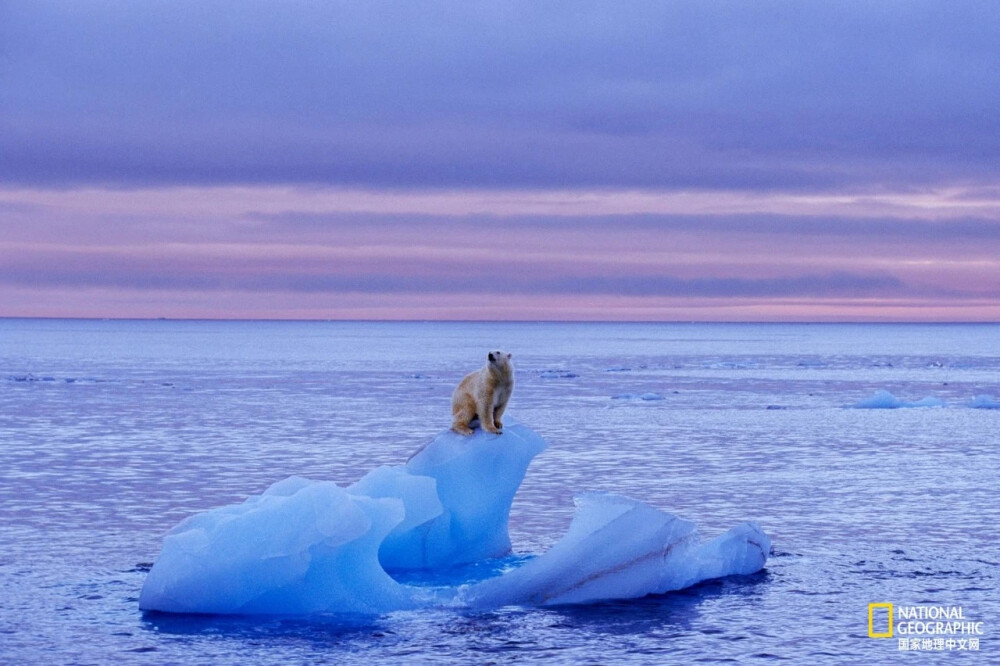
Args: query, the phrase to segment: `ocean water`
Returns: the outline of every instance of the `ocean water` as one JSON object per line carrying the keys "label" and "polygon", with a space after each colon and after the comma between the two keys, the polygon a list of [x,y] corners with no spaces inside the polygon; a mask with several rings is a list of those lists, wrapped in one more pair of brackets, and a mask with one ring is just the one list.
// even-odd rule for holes
{"label": "ocean water", "polygon": [[[1000,507],[1000,410],[969,406],[976,395],[1000,396],[999,325],[790,325],[100,321],[0,320],[0,664],[491,663],[689,663],[786,661],[807,664],[966,661],[1000,663]],[[143,614],[138,609],[139,590],[166,531],[193,512],[239,501],[292,474],[349,484],[377,465],[399,463],[449,424],[450,392],[462,375],[478,367],[488,348],[512,351],[518,382],[508,411],[551,443],[530,468],[512,509],[511,534],[517,554],[541,553],[569,526],[575,493],[596,490],[620,492],[694,521],[708,538],[746,519],[757,520],[774,541],[766,570],[752,576],[715,581],[665,596],[577,607],[503,609],[478,613],[444,609],[365,618],[237,618]],[[868,603],[961,606],[965,617],[985,622],[977,650],[899,650],[898,640],[868,638]],[[853,409],[880,389],[903,401],[944,406],[891,409]]]}

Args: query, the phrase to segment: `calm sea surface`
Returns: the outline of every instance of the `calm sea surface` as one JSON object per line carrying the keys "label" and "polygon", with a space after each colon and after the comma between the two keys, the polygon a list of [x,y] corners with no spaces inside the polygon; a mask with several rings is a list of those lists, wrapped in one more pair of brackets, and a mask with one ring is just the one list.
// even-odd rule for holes
{"label": "calm sea surface", "polygon": [[[1000,397],[1000,325],[741,325],[414,323],[349,323],[0,320],[0,664],[489,663],[683,663],[720,661],[818,663],[1000,663],[1000,410],[969,407],[976,394]],[[541,553],[560,538],[572,517],[574,494],[594,489],[625,494],[698,523],[707,538],[747,519],[758,520],[775,544],[766,570],[754,576],[711,582],[683,592],[635,601],[552,609],[512,608],[483,613],[435,610],[368,618],[246,619],[144,615],[138,610],[138,591],[168,529],[193,512],[239,501],[292,474],[349,484],[377,465],[399,463],[449,424],[450,392],[462,375],[480,366],[486,350],[499,347],[513,352],[518,382],[508,411],[551,443],[532,465],[513,506],[510,528],[516,552]],[[868,603],[962,606],[966,618],[985,621],[978,650],[900,651],[898,639],[868,638]],[[933,396],[945,407],[864,410],[848,407],[882,389],[907,402]]]}

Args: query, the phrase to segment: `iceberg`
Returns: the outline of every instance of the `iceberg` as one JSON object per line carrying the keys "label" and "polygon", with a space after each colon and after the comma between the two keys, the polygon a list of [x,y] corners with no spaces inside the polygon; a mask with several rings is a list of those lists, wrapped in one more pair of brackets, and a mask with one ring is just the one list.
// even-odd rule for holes
{"label": "iceberg", "polygon": [[943,407],[945,403],[941,399],[931,396],[926,397],[918,401],[913,402],[901,400],[897,398],[890,392],[883,389],[877,391],[872,395],[856,403],[851,407],[866,409],[885,409],[908,408],[931,407]]}
{"label": "iceberg", "polygon": [[[576,497],[576,513],[566,534],[550,550],[534,558],[521,558],[517,567],[488,578],[456,583],[452,574],[457,566],[493,561],[512,552],[507,523],[513,498],[533,458],[548,446],[539,435],[508,417],[503,433],[497,436],[478,429],[467,438],[445,430],[402,465],[379,467],[345,489],[331,482],[290,477],[239,504],[214,509],[186,518],[165,536],[161,553],[146,577],[139,600],[141,610],[177,613],[298,615],[326,613],[382,614],[399,610],[446,606],[485,609],[509,605],[557,605],[635,598],[684,588],[707,579],[760,571],[770,550],[770,539],[754,523],[745,523],[708,542],[701,543],[695,524],[632,499],[608,493],[588,493]],[[413,580],[412,572],[423,572],[425,584],[405,584],[396,579]]]}

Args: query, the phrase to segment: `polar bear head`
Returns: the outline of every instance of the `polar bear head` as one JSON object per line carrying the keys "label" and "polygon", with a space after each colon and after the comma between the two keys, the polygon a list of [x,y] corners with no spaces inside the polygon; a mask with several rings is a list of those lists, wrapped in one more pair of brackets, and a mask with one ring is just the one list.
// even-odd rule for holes
{"label": "polar bear head", "polygon": [[500,350],[493,350],[488,353],[487,360],[489,365],[499,370],[505,370],[510,368],[511,362],[511,354]]}

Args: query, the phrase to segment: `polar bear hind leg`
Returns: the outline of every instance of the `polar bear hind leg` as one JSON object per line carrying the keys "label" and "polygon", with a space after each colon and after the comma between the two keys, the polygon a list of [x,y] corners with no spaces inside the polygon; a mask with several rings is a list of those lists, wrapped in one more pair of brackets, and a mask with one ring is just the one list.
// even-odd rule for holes
{"label": "polar bear hind leg", "polygon": [[452,407],[453,419],[452,430],[462,435],[471,435],[473,431],[469,424],[476,418],[476,406],[470,396],[463,396],[462,398],[454,402]]}

